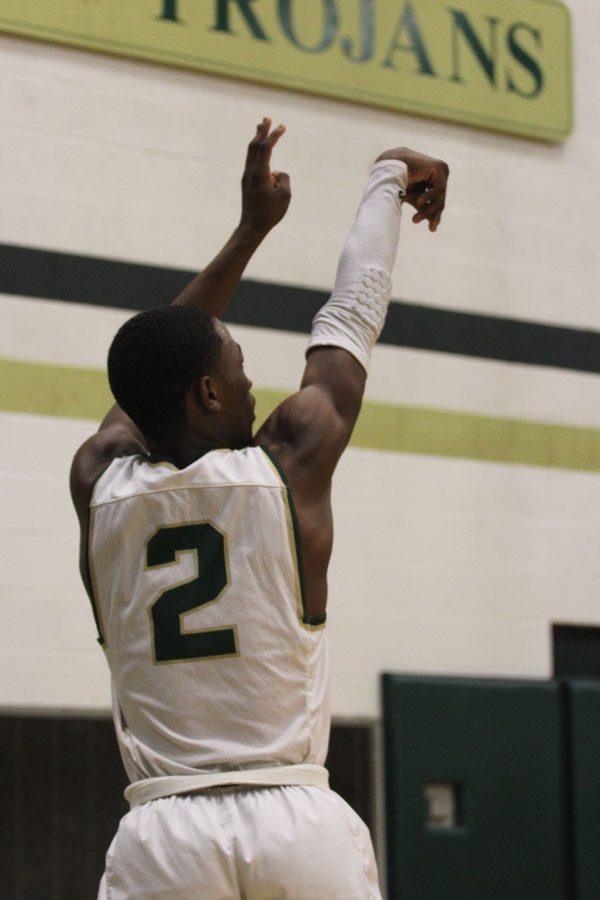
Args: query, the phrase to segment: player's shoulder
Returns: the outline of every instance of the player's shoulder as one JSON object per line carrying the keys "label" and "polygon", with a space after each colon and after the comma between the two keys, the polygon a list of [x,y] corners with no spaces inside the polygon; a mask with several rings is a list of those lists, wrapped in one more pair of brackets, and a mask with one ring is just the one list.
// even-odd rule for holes
{"label": "player's shoulder", "polygon": [[338,418],[334,404],[328,392],[319,383],[302,387],[299,391],[285,399],[271,414],[257,433],[257,443],[264,444],[270,439],[295,444],[300,444],[316,436],[323,442],[327,442],[336,428]]}
{"label": "player's shoulder", "polygon": [[305,387],[282,402],[272,413],[256,434],[256,443],[266,448],[287,445],[299,462],[312,459],[315,454],[327,453],[329,447],[337,445],[344,430],[344,424],[328,392],[320,385],[314,384]]}
{"label": "player's shoulder", "polygon": [[70,484],[71,496],[80,519],[85,517],[91,493],[94,485],[102,473],[114,459],[146,452],[146,448],[138,437],[123,423],[115,423],[99,431],[88,438],[75,453],[70,470]]}
{"label": "player's shoulder", "polygon": [[286,399],[271,415],[257,433],[255,439],[256,443],[278,461],[290,486],[298,498],[320,498],[328,495],[333,471],[346,442],[344,423],[327,391],[317,384],[304,387],[297,393]]}

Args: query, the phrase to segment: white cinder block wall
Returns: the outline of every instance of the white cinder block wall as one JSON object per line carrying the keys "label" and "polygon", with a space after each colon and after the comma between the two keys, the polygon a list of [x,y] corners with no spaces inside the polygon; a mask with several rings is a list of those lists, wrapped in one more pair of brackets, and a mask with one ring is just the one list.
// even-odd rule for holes
{"label": "white cinder block wall", "polygon": [[[173,267],[202,268],[237,221],[239,183],[246,142],[264,113],[289,126],[273,162],[292,174],[294,196],[289,215],[251,262],[247,275],[260,280],[325,289],[332,284],[337,256],[372,158],[389,146],[408,144],[448,160],[453,173],[443,228],[435,237],[405,221],[393,296],[434,306],[600,330],[597,209],[600,205],[600,6],[589,0],[573,0],[575,73],[575,131],[566,143],[556,146],[17,39],[0,36],[0,242]],[[551,674],[550,624],[559,621],[600,625],[600,481],[598,474],[350,448],[335,481],[336,543],[331,575],[330,629],[335,715],[378,717],[378,672],[388,670],[544,677]],[[0,410],[0,550],[0,704],[6,708],[105,710],[109,703],[108,677],[89,606],[77,574],[77,531],[66,488],[70,456],[96,423]],[[376,353],[367,395],[371,401],[600,429],[600,379],[592,375],[383,346]],[[0,358],[102,369],[110,337],[127,314],[117,310],[3,295],[0,299]],[[282,332],[240,327],[233,329],[245,351],[248,370],[258,388],[293,390],[302,370],[304,338]]]}

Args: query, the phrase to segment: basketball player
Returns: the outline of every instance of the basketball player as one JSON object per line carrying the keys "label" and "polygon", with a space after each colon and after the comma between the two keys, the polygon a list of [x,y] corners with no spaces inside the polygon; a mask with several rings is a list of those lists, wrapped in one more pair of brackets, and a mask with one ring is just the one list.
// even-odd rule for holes
{"label": "basketball player", "polygon": [[300,391],[282,403],[253,436],[254,401],[241,350],[220,319],[253,251],[285,214],[291,198],[288,175],[270,171],[271,152],[285,130],[264,118],[250,144],[243,178],[241,222],[221,252],[169,307],[141,313],[122,325],[109,350],[109,378],[117,404],[74,458],[70,487],[81,525],[81,568],[112,677],[115,728],[130,785],[125,793],[131,805],[110,848],[99,896],[108,900],[216,900],[272,898],[327,900],[380,897],[370,834],[357,816],[328,786],[325,759],[330,728],[325,630],[328,564],[332,547],[331,478],[360,410],[371,350],[382,328],[391,289],[390,276],[398,243],[402,198],[416,207],[415,222],[425,220],[435,232],[444,207],[448,167],[443,163],[402,148],[381,154],[369,177],[354,224],[341,255],[333,294],[314,319]]}

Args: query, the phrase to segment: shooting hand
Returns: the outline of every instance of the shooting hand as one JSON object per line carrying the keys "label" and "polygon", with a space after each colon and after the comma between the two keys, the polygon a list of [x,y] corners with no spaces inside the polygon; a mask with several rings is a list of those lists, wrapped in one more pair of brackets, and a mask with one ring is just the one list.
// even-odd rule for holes
{"label": "shooting hand", "polygon": [[271,172],[270,161],[272,150],[285,131],[285,126],[280,125],[271,131],[271,119],[266,116],[257,127],[256,133],[249,144],[244,173],[242,179],[242,209],[241,224],[265,234],[283,218],[288,208],[291,199],[290,176],[282,172]]}
{"label": "shooting hand", "polygon": [[408,181],[405,201],[414,207],[417,211],[412,219],[415,224],[424,220],[428,221],[430,231],[434,233],[440,223],[441,217],[445,204],[449,167],[444,161],[435,159],[408,148],[401,147],[384,152],[378,157],[377,162],[388,159],[396,159],[406,163],[408,170]]}

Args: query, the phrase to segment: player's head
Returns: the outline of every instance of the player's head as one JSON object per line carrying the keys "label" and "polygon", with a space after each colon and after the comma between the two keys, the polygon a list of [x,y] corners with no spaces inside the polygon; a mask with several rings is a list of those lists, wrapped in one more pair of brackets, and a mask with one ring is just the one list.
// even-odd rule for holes
{"label": "player's head", "polygon": [[119,404],[150,441],[160,441],[193,425],[207,430],[207,435],[226,446],[246,446],[251,440],[254,401],[249,392],[251,385],[244,373],[241,351],[221,322],[199,309],[185,306],[171,306],[142,312],[130,319],[119,329],[110,347],[108,358],[108,371],[110,386]]}

